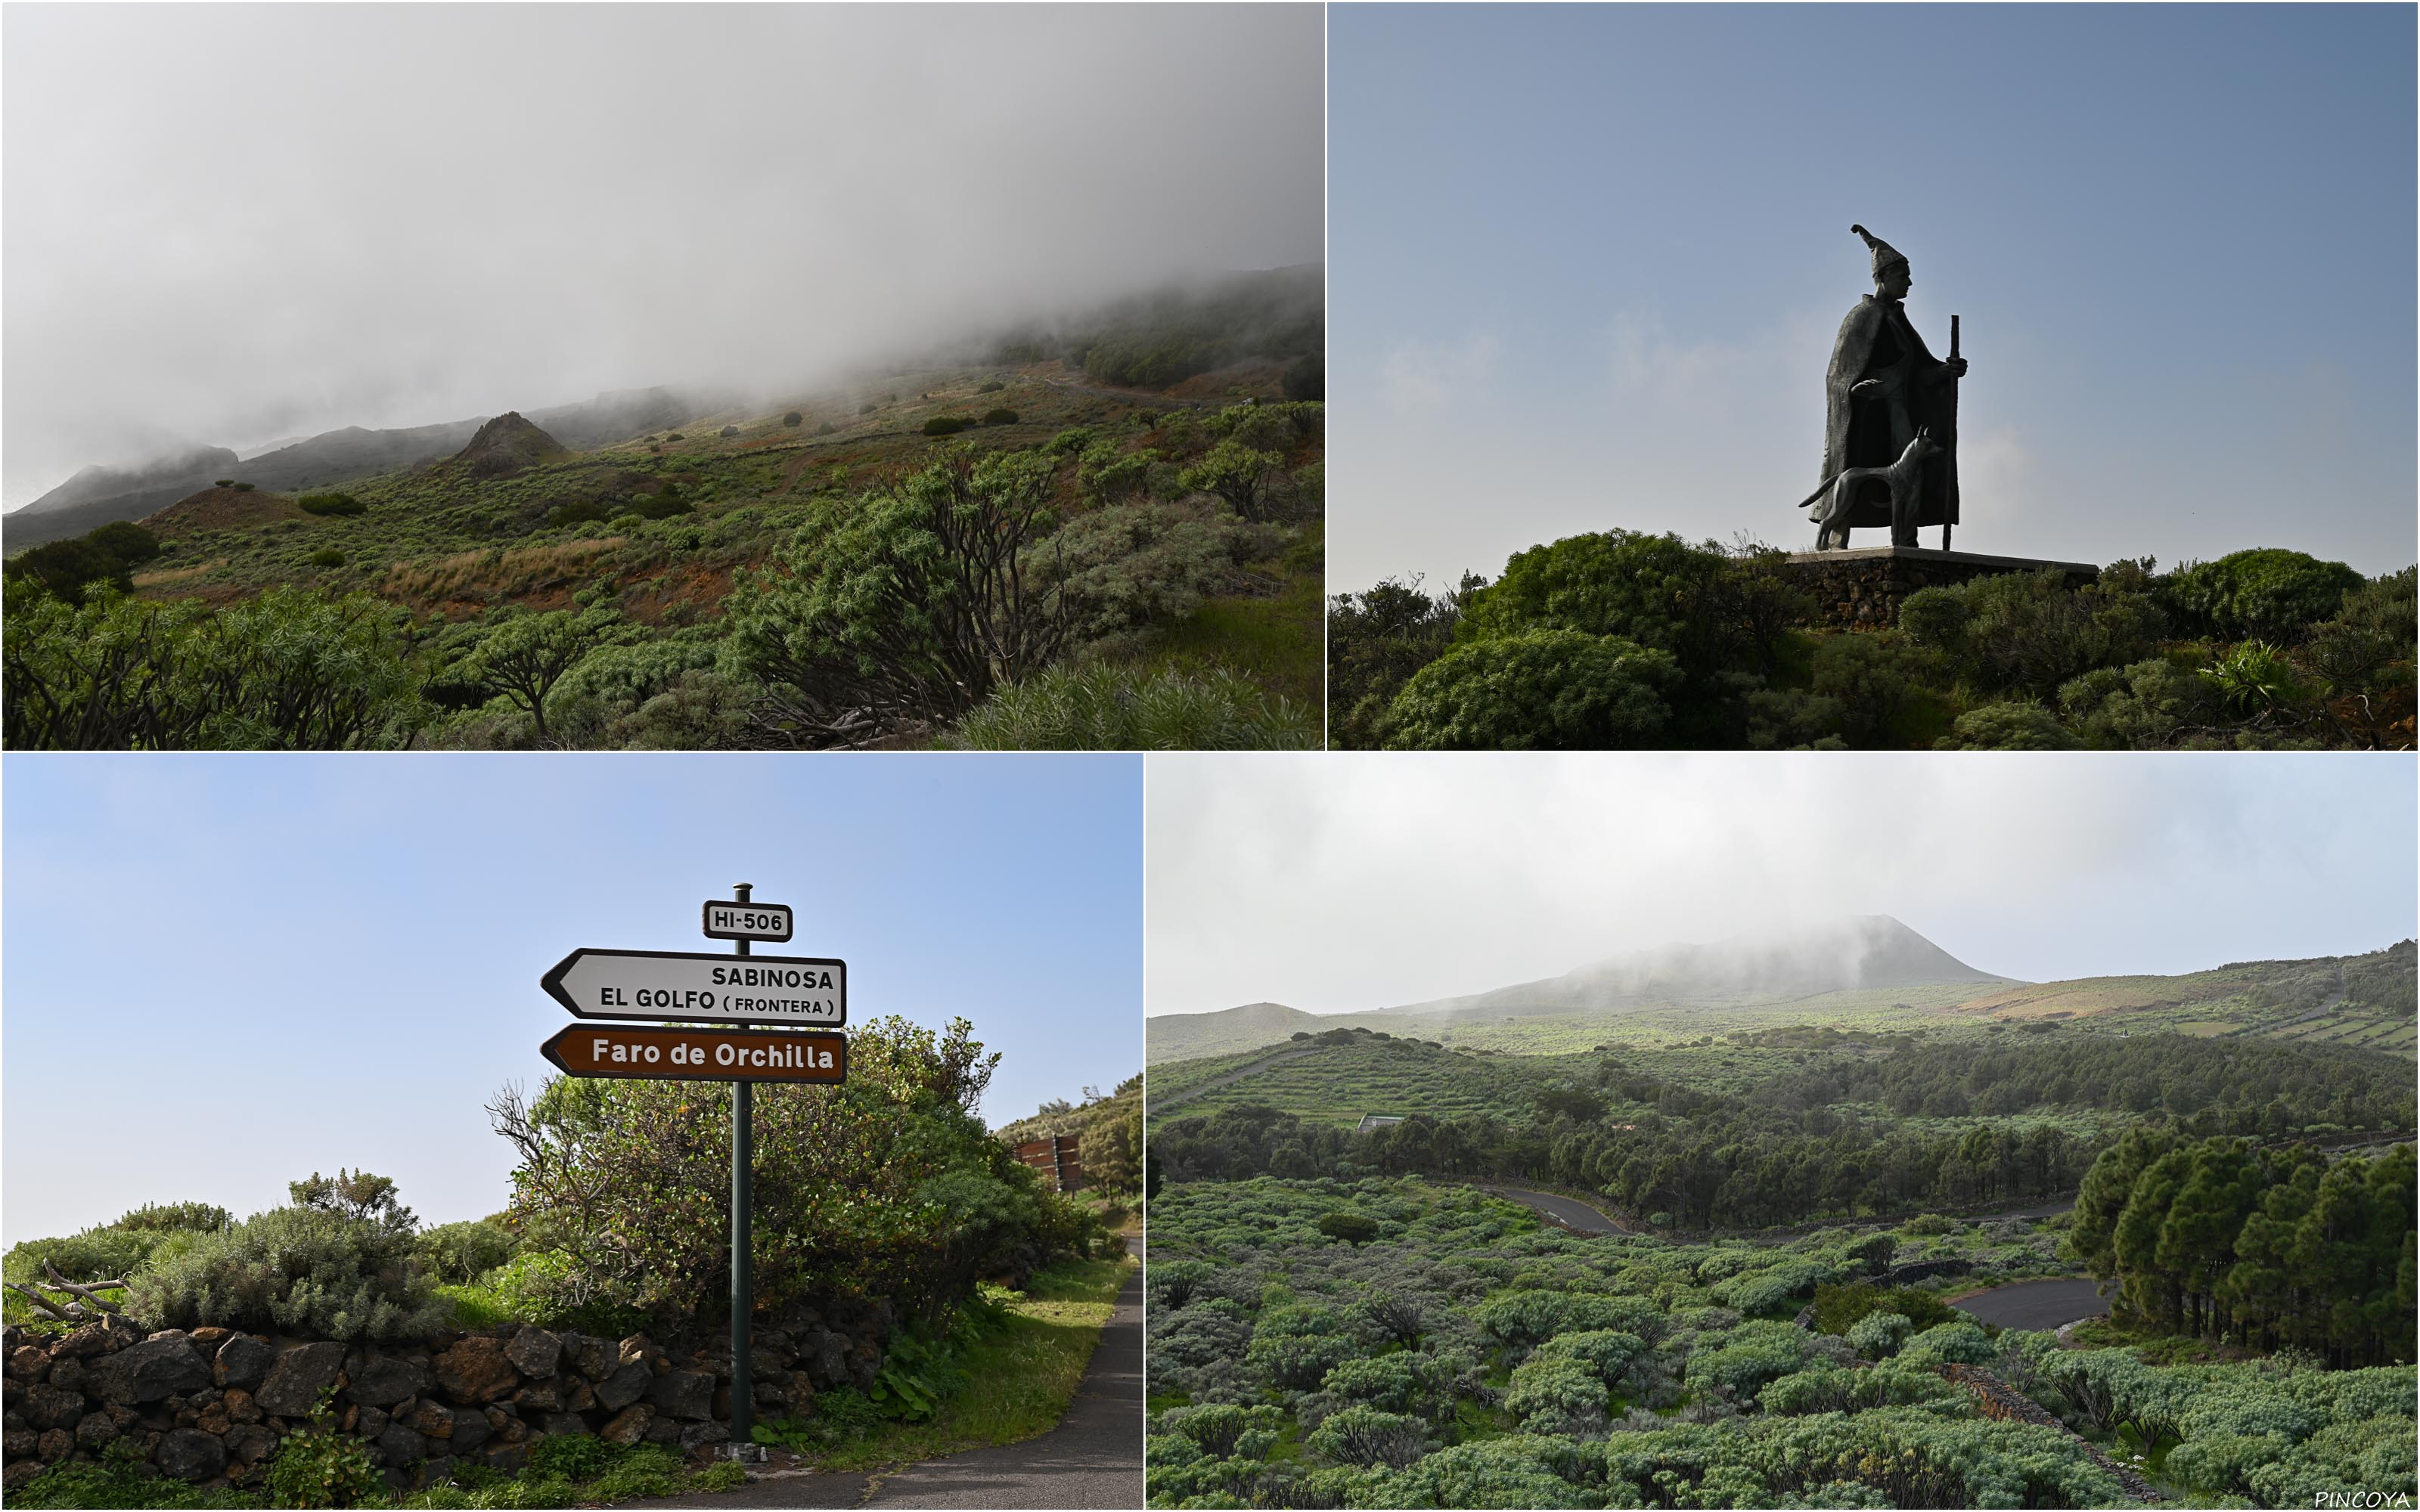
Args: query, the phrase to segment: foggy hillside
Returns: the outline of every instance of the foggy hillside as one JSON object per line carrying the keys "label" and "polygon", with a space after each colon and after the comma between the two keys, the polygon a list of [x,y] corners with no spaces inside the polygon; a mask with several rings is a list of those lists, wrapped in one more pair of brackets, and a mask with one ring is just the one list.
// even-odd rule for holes
{"label": "foggy hillside", "polygon": [[[177,447],[370,431],[385,441],[327,446],[256,487],[323,487],[332,471],[394,467],[455,448],[402,434],[517,410],[577,451],[693,417],[632,414],[584,437],[548,409],[587,393],[731,391],[748,403],[846,382],[923,353],[985,351],[1003,335],[1081,336],[1065,318],[1233,270],[1312,265],[1324,251],[1324,20],[1316,6],[1078,8],[613,7],[582,10],[389,7],[273,8],[147,15],[142,26],[66,7],[12,11],[4,95],[9,140],[5,501],[29,502],[88,463],[132,470]],[[228,109],[227,79],[276,78],[277,110]],[[188,470],[157,484],[156,506],[228,472]],[[1171,350],[1206,373],[1221,354],[1186,338]]]}
{"label": "foggy hillside", "polygon": [[1409,1014],[1556,1012],[1615,1010],[1642,1003],[1811,996],[1827,993],[1957,983],[1993,983],[2010,980],[1967,966],[1904,924],[1887,916],[1864,916],[1775,932],[1749,932],[1714,942],[1663,947],[1607,959],[1557,977],[1475,995],[1409,1005],[1393,1011]]}
{"label": "foggy hillside", "polygon": [[[1311,265],[1172,282],[1154,291],[1011,328],[1005,334],[969,332],[945,351],[1001,363],[1060,362],[1102,385],[1155,390],[1246,360],[1293,365],[1288,378],[1304,377],[1317,397],[1325,334],[1325,269]],[[240,459],[223,446],[187,448],[133,467],[87,466],[65,483],[0,518],[0,539],[9,552],[78,535],[113,521],[135,521],[226,478],[281,494],[334,486],[454,456],[493,417],[483,415],[432,424],[385,430],[348,425]],[[770,402],[790,391],[750,396],[730,388],[680,390],[660,386],[602,393],[583,402],[523,410],[526,418],[572,451],[586,451],[701,420],[752,398]],[[894,372],[942,360],[944,348],[870,364],[868,373]]]}

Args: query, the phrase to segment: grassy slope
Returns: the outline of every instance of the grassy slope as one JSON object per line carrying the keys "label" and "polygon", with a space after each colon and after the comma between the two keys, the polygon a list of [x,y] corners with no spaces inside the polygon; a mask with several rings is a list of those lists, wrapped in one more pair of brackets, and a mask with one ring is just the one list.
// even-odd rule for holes
{"label": "grassy slope", "polygon": [[814,1466],[823,1471],[856,1471],[909,1463],[980,1447],[1016,1443],[1047,1431],[1062,1420],[1113,1309],[1116,1295],[1137,1262],[1129,1258],[1065,1263],[1040,1273],[1011,1308],[1014,1315],[1005,1330],[973,1349],[966,1362],[969,1378],[928,1422],[892,1424],[853,1442],[813,1455]]}
{"label": "grassy slope", "polygon": [[[715,621],[736,577],[764,563],[798,524],[811,497],[851,493],[917,466],[935,442],[921,432],[925,419],[1015,409],[1017,424],[981,427],[955,438],[988,451],[1035,447],[1066,427],[1089,424],[1132,447],[1156,445],[1156,416],[1280,393],[1280,368],[1263,363],[1194,378],[1168,394],[1099,388],[1052,363],[905,372],[754,411],[703,415],[676,430],[680,440],[635,438],[500,479],[475,480],[450,463],[342,485],[368,507],[361,516],[271,518],[228,527],[175,530],[163,557],[134,578],[138,594],[227,603],[287,582],[327,591],[365,590],[423,614],[460,620],[509,603],[543,610],[602,602],[642,624],[667,629]],[[1150,662],[1230,669],[1315,710],[1322,701],[1322,548],[1315,526],[1278,557],[1252,565],[1254,592],[1207,600],[1188,622],[1161,632],[1143,653]],[[556,506],[603,502],[617,517],[636,496],[657,494],[668,481],[697,506],[692,514],[659,521],[546,525]],[[1314,436],[1289,452],[1291,468],[1321,460],[1322,444]],[[339,552],[341,565],[315,565],[314,553]],[[797,428],[781,424],[792,408],[803,416]]]}

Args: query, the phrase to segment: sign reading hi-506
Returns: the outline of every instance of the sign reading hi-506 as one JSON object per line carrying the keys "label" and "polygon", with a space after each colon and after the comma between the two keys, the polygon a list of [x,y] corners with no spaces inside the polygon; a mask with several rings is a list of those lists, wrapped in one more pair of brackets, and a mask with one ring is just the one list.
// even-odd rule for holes
{"label": "sign reading hi-506", "polygon": [[572,1013],[581,1018],[783,1024],[837,1028],[846,1023],[845,964],[838,959],[582,949],[572,952],[542,978],[542,989]]}
{"label": "sign reading hi-506", "polygon": [[761,940],[784,943],[792,939],[793,913],[788,904],[717,900],[703,903],[703,933],[709,938],[738,940]]}

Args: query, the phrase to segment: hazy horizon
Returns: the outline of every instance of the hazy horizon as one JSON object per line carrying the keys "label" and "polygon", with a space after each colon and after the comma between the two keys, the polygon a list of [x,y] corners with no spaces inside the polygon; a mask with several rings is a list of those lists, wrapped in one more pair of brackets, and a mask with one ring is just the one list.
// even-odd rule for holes
{"label": "hazy horizon", "polygon": [[1119,297],[1226,273],[1320,263],[1324,257],[1324,20],[1317,6],[71,6],[17,4],[5,9],[5,444],[0,507],[19,508],[89,465],[123,467],[204,444],[245,451],[348,425],[393,429],[583,402],[603,392],[664,387],[784,397],[1024,322],[1075,315]]}
{"label": "hazy horizon", "polygon": [[1147,788],[1147,1015],[1202,1012],[1269,1001],[1310,1012],[1368,1011],[1488,992],[1636,952],[1863,916],[1888,915],[1973,969],[2031,982],[2195,972],[2233,962],[2366,953],[2414,936],[2420,906],[2409,840],[2420,818],[2413,758],[2328,753],[1556,753],[1420,754],[1329,752],[1302,757],[1155,756]]}

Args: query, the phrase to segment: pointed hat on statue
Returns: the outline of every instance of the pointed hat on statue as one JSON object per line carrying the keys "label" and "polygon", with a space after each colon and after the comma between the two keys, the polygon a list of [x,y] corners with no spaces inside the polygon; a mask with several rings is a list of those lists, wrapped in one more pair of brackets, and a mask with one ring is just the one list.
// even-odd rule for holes
{"label": "pointed hat on statue", "polygon": [[1852,232],[1861,238],[1869,248],[1871,258],[1871,273],[1878,277],[1887,268],[1895,264],[1905,264],[1908,259],[1889,244],[1873,235],[1861,225],[1852,224]]}

